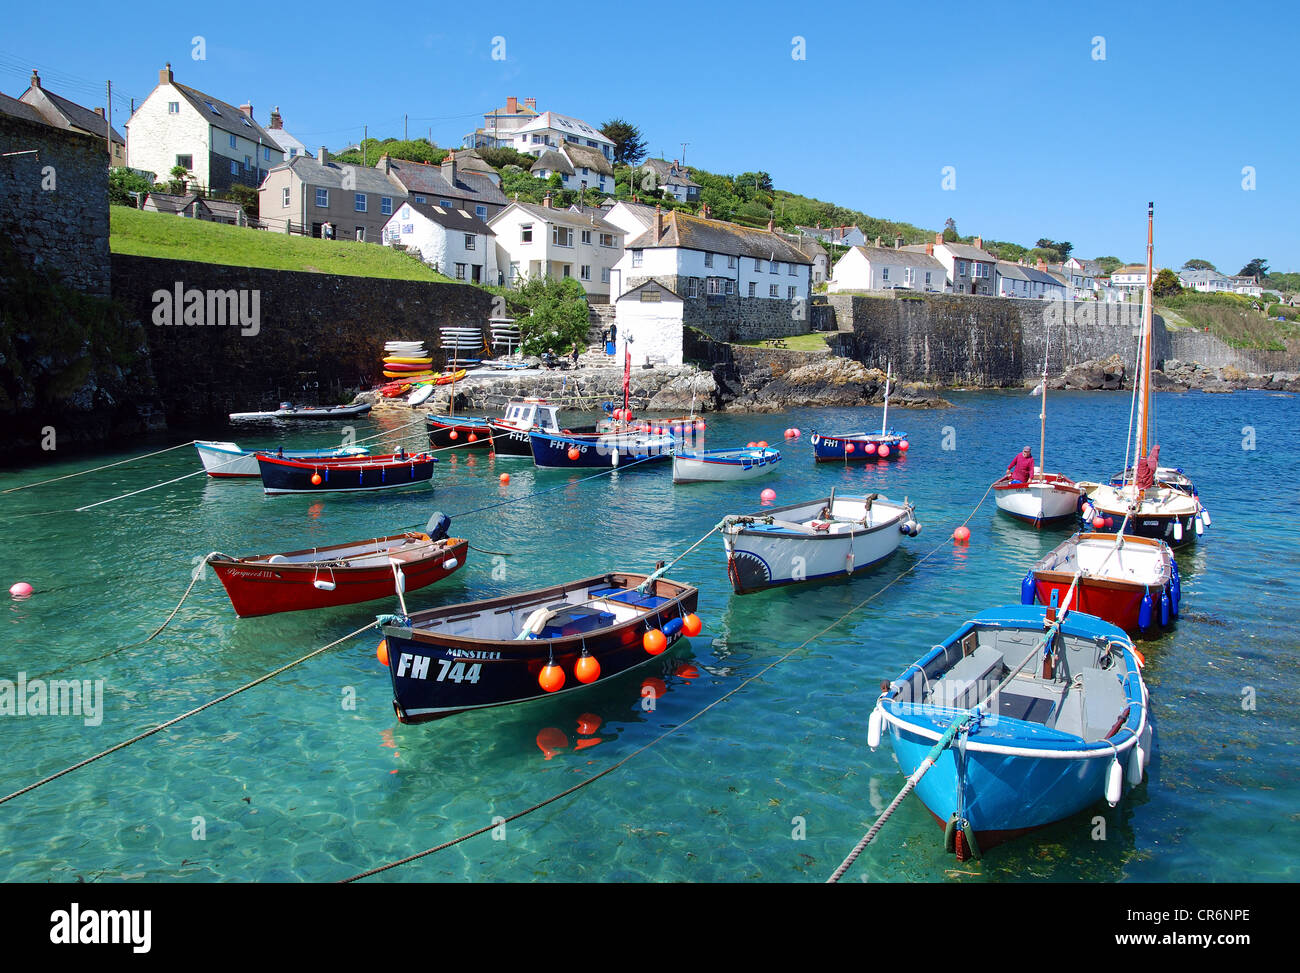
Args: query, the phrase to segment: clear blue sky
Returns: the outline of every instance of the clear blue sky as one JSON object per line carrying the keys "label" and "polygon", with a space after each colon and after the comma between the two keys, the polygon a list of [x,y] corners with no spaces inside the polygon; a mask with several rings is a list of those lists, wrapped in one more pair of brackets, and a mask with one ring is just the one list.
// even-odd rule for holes
{"label": "clear blue sky", "polygon": [[[332,3],[140,13],[85,0],[65,0],[56,7],[10,6],[0,44],[0,90],[17,97],[35,66],[49,89],[89,105],[102,105],[105,79],[115,82],[114,123],[122,131],[131,100],[146,97],[167,60],[179,80],[236,105],[251,99],[259,122],[278,104],[288,130],[310,146],[342,147],[362,136],[401,136],[404,113],[411,131],[452,147],[510,94],[599,125],[620,116],[641,127],[652,154],[679,157],[714,172],[768,171],[777,187],[933,229],[952,216],[961,232],[1032,245],[1040,237],[1071,240],[1077,255],[1144,259],[1146,200],[1156,201],[1156,262],[1178,268],[1189,257],[1207,258],[1228,274],[1260,255],[1277,271],[1300,270],[1300,130],[1294,110],[1300,18],[1290,4],[1259,3],[1227,10],[1197,0],[1150,9],[1137,4],[815,3],[542,5],[510,3],[400,6]],[[944,166],[956,167],[956,190],[941,188]],[[206,41],[206,60],[192,59],[194,36]],[[792,58],[794,37],[805,38],[806,60]],[[1242,189],[1245,166],[1254,166],[1256,189]],[[505,60],[491,57],[496,36],[505,40]],[[1105,60],[1094,59],[1094,37],[1104,37]],[[568,20],[550,10],[588,10]]]}

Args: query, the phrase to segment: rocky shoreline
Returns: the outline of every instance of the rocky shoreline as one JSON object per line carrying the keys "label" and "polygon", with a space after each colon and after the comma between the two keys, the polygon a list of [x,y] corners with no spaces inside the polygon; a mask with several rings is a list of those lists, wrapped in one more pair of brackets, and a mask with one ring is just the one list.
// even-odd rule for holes
{"label": "rocky shoreline", "polygon": [[[1248,373],[1232,366],[1214,368],[1195,362],[1185,362],[1175,359],[1165,359],[1152,373],[1152,385],[1156,390],[1179,392],[1197,391],[1214,394],[1245,390],[1259,390],[1300,393],[1300,373],[1280,372],[1269,374]],[[1117,390],[1131,388],[1128,366],[1117,354],[1107,358],[1087,361],[1070,367],[1062,375],[1048,379],[1048,388],[1056,390]]]}

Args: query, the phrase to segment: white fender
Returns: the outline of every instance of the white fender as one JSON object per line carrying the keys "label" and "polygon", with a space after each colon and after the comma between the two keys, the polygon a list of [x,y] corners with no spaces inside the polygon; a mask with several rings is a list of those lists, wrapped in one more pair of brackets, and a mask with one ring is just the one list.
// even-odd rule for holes
{"label": "white fender", "polygon": [[452,557],[442,563],[442,568],[449,571],[456,569],[459,565],[458,558]]}
{"label": "white fender", "polygon": [[1129,761],[1127,771],[1127,777],[1129,784],[1135,786],[1141,783],[1145,766],[1146,758],[1140,742],[1134,745]]}
{"label": "white fender", "polygon": [[1184,533],[1181,521],[1175,520],[1173,524],[1173,536],[1176,541],[1181,541]]}
{"label": "white fender", "polygon": [[1198,537],[1204,534],[1204,523],[1202,518],[1199,514],[1195,519],[1195,530]]}
{"label": "white fender", "polygon": [[1206,527],[1212,525],[1211,518],[1207,508],[1202,508],[1201,513],[1201,517]]}
{"label": "white fender", "polygon": [[314,588],[324,591],[334,591],[336,587],[334,582],[321,579],[317,579],[313,581]]}
{"label": "white fender", "polygon": [[1118,759],[1112,757],[1112,762],[1108,770],[1105,789],[1105,797],[1111,807],[1117,806],[1122,795],[1123,781],[1123,771]]}
{"label": "white fender", "polygon": [[1153,751],[1153,730],[1151,724],[1147,723],[1141,735],[1139,741],[1142,747],[1144,762],[1144,769],[1150,764]]}
{"label": "white fender", "polygon": [[867,742],[870,749],[874,752],[880,745],[882,737],[884,719],[883,712],[878,704],[873,710],[869,717]]}

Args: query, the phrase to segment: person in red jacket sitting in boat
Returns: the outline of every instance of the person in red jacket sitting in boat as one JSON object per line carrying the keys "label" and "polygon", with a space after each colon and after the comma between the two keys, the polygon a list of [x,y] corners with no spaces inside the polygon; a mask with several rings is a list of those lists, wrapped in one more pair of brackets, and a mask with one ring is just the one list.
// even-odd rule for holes
{"label": "person in red jacket sitting in boat", "polygon": [[1007,469],[1012,483],[1028,483],[1034,472],[1034,461],[1031,446],[1026,446],[1008,465]]}

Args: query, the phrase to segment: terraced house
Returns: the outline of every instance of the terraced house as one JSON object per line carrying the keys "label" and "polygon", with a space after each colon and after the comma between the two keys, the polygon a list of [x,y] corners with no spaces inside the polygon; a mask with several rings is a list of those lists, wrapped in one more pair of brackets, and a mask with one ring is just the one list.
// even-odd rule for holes
{"label": "terraced house", "polygon": [[45,89],[37,72],[32,70],[29,87],[18,100],[35,109],[45,123],[65,130],[78,132],[102,139],[112,147],[109,165],[115,167],[126,166],[126,145],[124,137],[114,129],[109,129],[102,106],[89,109]]}
{"label": "terraced house", "polygon": [[268,229],[311,236],[381,243],[383,229],[409,195],[377,169],[330,161],[327,150],[321,146],[317,156],[298,156],[271,169],[259,191],[260,222]]}
{"label": "terraced house", "polygon": [[416,203],[439,206],[445,209],[464,209],[483,222],[488,222],[505,208],[508,201],[499,188],[499,176],[482,158],[472,151],[449,152],[439,166],[382,157],[375,167]]}
{"label": "terraced house", "polygon": [[609,302],[614,281],[613,269],[623,255],[624,232],[604,219],[595,210],[553,209],[549,196],[542,205],[514,201],[489,223],[496,237],[497,265],[504,271],[507,286],[517,286],[522,279],[544,277],[577,279],[587,293],[589,301],[598,303]]}
{"label": "terraced house", "polygon": [[284,151],[272,135],[254,120],[252,104],[237,107],[175,81],[169,63],[159,73],[158,83],[127,122],[127,164],[135,169],[154,173],[159,180],[165,180],[173,167],[180,166],[189,173],[188,187],[216,193],[228,190],[235,184],[258,187],[269,170],[284,161]]}
{"label": "terraced house", "polygon": [[915,252],[922,252],[934,257],[945,267],[949,289],[955,293],[990,295],[995,293],[996,257],[982,248],[982,237],[975,237],[973,245],[945,242],[942,233],[936,233],[934,242],[921,245],[912,245],[902,248]]}

